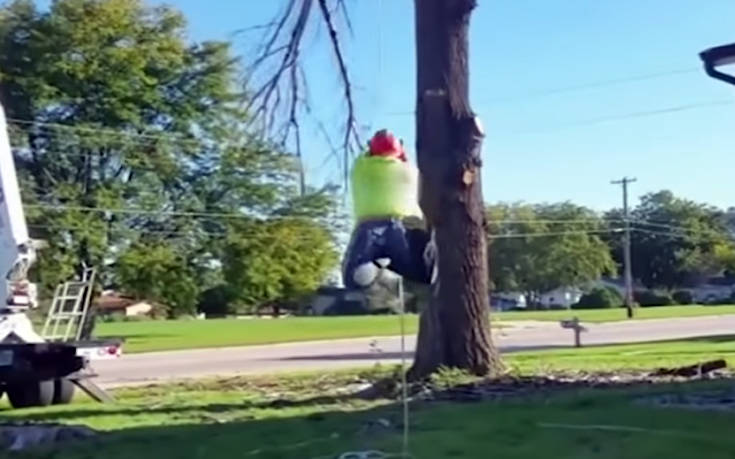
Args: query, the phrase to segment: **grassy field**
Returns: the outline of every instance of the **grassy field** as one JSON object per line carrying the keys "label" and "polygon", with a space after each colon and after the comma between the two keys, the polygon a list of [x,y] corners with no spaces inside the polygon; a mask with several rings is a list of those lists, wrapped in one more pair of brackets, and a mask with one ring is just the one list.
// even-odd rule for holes
{"label": "grassy field", "polygon": [[[586,322],[610,322],[627,320],[625,308],[616,308],[614,309],[582,310],[526,311],[515,311],[499,313],[494,316],[502,321],[532,320],[547,321],[555,321],[575,316]],[[637,308],[635,312],[635,320],[706,316],[728,314],[735,314],[735,305],[707,306],[698,305],[678,306]]]}
{"label": "grassy field", "polygon": [[[114,336],[127,338],[124,349],[128,353],[183,349],[254,345],[375,336],[391,336],[400,334],[400,324],[397,316],[364,316],[362,317],[321,317],[287,318],[275,320],[265,319],[242,320],[234,319],[209,320],[159,321],[99,323],[95,332],[99,336]],[[407,333],[417,332],[418,321],[416,316],[410,316],[405,319]]]}
{"label": "grassy field", "polygon": [[[182,321],[163,321],[99,323],[96,333],[100,336],[126,337],[125,352],[130,353],[199,348],[254,345],[318,340],[398,335],[400,330],[397,316],[348,317],[329,317],[293,318],[274,320],[240,320],[232,319],[201,321],[190,320]],[[494,326],[503,326],[503,322],[528,320],[555,321],[576,316],[587,322],[602,322],[625,320],[625,312],[622,308],[601,310],[507,312],[494,314]],[[735,314],[735,306],[680,306],[676,307],[642,308],[637,311],[637,319],[646,319],[676,317],[687,317],[723,314]],[[417,316],[407,316],[406,321],[406,333],[415,333],[418,325]]]}
{"label": "grassy field", "polygon": [[[83,424],[107,432],[93,443],[81,444],[55,451],[35,451],[11,457],[60,459],[199,458],[335,458],[345,451],[366,450],[399,451],[401,442],[401,415],[399,407],[386,399],[372,402],[329,399],[304,401],[311,397],[338,393],[338,389],[377,373],[372,369],[358,379],[355,372],[273,377],[244,377],[117,391],[118,404],[105,406],[83,401],[70,406],[3,412],[3,418]],[[694,384],[649,386],[645,388],[585,391],[494,402],[451,404],[445,402],[412,406],[410,446],[412,457],[426,459],[499,457],[503,458],[534,459],[553,451],[553,458],[646,458],[689,459],[695,457],[732,458],[735,450],[735,413],[686,409],[662,408],[639,403],[640,397],[654,393],[733,392],[732,383],[702,382]],[[713,356],[707,353],[721,344],[696,341],[639,346],[618,346],[528,354],[510,357],[510,363],[529,370],[532,362],[559,362],[561,367],[578,365],[587,369],[629,368],[633,359],[631,352],[647,351],[645,359],[634,363],[658,366],[662,360],[677,364],[687,363],[689,355],[676,359],[683,349],[695,349],[696,358]],[[721,355],[732,354],[733,346],[721,347]],[[274,404],[274,398],[293,402]]]}
{"label": "grassy field", "polygon": [[728,335],[649,343],[586,347],[579,349],[548,350],[532,352],[514,353],[506,356],[506,361],[510,368],[523,374],[533,374],[551,371],[583,371],[608,372],[622,370],[651,369],[663,367],[674,367],[693,364],[714,359],[725,359],[730,367],[735,367],[735,335]]}

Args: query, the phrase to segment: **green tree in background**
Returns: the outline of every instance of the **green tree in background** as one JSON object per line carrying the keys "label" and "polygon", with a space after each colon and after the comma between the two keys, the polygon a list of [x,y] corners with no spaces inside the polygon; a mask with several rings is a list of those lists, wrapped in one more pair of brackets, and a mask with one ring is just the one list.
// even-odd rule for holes
{"label": "green tree in background", "polygon": [[197,298],[198,292],[196,275],[186,263],[185,254],[177,253],[176,246],[159,243],[155,245],[136,244],[130,248],[118,259],[117,274],[120,287],[126,291],[135,293],[140,299],[156,302],[170,308],[167,312],[171,315],[187,313],[192,314],[196,312]]}
{"label": "green tree in background", "polygon": [[[177,10],[163,6],[149,7],[141,0],[54,0],[48,10],[38,10],[30,0],[15,0],[0,9],[0,95],[8,116],[12,142],[32,234],[49,242],[37,266],[36,275],[46,290],[73,274],[81,262],[101,268],[101,282],[172,306],[172,314],[191,312],[199,292],[223,282],[221,257],[228,239],[244,241],[249,236],[237,221],[314,214],[323,219],[331,216],[331,190],[316,190],[300,195],[295,158],[265,142],[253,139],[246,130],[245,95],[237,90],[240,70],[227,42],[188,43],[185,19]],[[169,267],[182,278],[172,284],[172,274],[156,264]]]}
{"label": "green tree in background", "polygon": [[306,219],[277,219],[266,222],[254,223],[237,223],[238,231],[231,233],[226,242],[222,261],[224,277],[229,285],[238,287],[237,301],[243,306],[241,312],[252,312],[254,308],[260,305],[271,305],[279,307],[291,307],[305,295],[316,289],[336,262],[338,256],[331,239],[329,229]]}
{"label": "green tree in background", "polygon": [[[632,263],[634,278],[650,288],[673,288],[687,284],[695,284],[708,276],[718,275],[735,267],[735,241],[727,228],[726,214],[721,210],[711,206],[676,197],[669,191],[661,191],[643,196],[639,205],[634,208],[631,214],[634,230],[632,236]],[[615,260],[622,264],[621,241],[619,237],[609,240]],[[612,220],[621,218],[621,211],[613,210],[606,215]]]}
{"label": "green tree in background", "polygon": [[490,276],[492,289],[498,291],[517,291],[525,293],[531,303],[535,302],[541,293],[560,287],[582,286],[607,274],[614,274],[615,266],[608,247],[600,237],[604,227],[602,220],[588,209],[568,203],[535,205],[519,204],[497,204],[488,207],[488,235],[493,256],[490,265]]}

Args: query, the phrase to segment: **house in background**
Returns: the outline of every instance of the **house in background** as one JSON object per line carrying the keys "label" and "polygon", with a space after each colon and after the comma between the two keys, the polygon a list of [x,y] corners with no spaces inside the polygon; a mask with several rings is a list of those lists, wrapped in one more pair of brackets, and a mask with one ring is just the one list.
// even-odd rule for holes
{"label": "house in background", "polygon": [[574,304],[578,303],[584,292],[581,288],[575,287],[560,287],[553,290],[541,294],[538,300],[539,303],[542,308],[551,309],[568,309]]}
{"label": "house in background", "polygon": [[349,290],[341,287],[324,286],[319,288],[315,294],[311,299],[307,309],[310,314],[317,315],[344,315],[365,314],[369,313],[369,309],[366,296],[362,291]]}
{"label": "house in background", "polygon": [[695,286],[687,289],[691,292],[695,303],[704,304],[710,304],[729,301],[735,294],[735,277],[729,276],[717,276],[703,279],[702,282]]}
{"label": "house in background", "polygon": [[526,298],[524,294],[517,292],[492,292],[490,296],[490,305],[492,310],[501,311],[505,311],[513,309],[525,309],[527,306]]}
{"label": "house in background", "polygon": [[153,309],[152,304],[113,292],[103,292],[103,294],[93,303],[99,315],[111,315],[115,314],[127,316],[143,316],[151,313]]}
{"label": "house in background", "polygon": [[[615,289],[624,299],[626,292],[626,287],[624,278],[620,277],[616,278],[604,277],[600,279],[591,283],[588,289],[604,287]],[[633,287],[634,291],[642,291],[647,289],[643,284],[638,281],[634,280]]]}

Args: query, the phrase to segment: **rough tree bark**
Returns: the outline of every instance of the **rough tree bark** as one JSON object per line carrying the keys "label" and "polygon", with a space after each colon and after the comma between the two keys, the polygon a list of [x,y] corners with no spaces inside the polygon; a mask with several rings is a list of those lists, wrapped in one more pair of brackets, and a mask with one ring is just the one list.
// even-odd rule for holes
{"label": "rough tree bark", "polygon": [[472,111],[469,101],[468,34],[471,14],[476,5],[476,0],[415,0],[415,12],[417,55],[417,103],[416,122],[418,163],[422,178],[421,205],[436,244],[436,269],[430,304],[422,314],[414,365],[409,375],[415,379],[427,376],[443,366],[464,369],[476,375],[484,375],[501,369],[501,361],[490,336],[487,258],[484,205],[481,182],[481,149],[484,132],[479,119]]}

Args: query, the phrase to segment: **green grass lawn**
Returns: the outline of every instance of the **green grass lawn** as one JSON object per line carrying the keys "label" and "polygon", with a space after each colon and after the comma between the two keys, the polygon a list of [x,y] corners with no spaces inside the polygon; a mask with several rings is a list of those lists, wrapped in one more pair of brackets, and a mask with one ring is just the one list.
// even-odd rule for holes
{"label": "green grass lawn", "polygon": [[[118,404],[101,406],[84,400],[71,406],[2,412],[4,419],[57,422],[87,425],[105,432],[99,439],[53,451],[31,451],[13,458],[79,459],[219,458],[315,458],[334,459],[345,451],[376,450],[397,454],[401,444],[401,408],[389,401],[329,401],[287,404],[277,407],[267,401],[279,398],[297,401],[331,393],[355,380],[353,373],[342,372],[333,374],[238,378],[123,390],[117,392]],[[494,402],[452,404],[448,403],[414,405],[411,410],[410,450],[413,458],[429,459],[498,457],[506,459],[567,458],[629,459],[646,458],[689,459],[700,456],[715,459],[732,458],[735,450],[735,413],[654,407],[636,402],[641,396],[656,392],[724,391],[729,387],[720,383],[705,382],[681,386],[662,386],[633,389],[593,390]]]}
{"label": "green grass lawn", "polygon": [[[304,341],[398,335],[401,329],[397,316],[353,316],[349,317],[309,317],[280,319],[276,320],[262,319],[245,320],[229,319],[201,321],[193,320],[99,323],[95,334],[101,337],[108,336],[125,337],[127,341],[124,347],[125,352],[129,353],[202,348],[271,344]],[[601,322],[625,320],[625,312],[622,308],[601,310],[508,312],[494,314],[494,326],[503,326],[503,322],[528,320],[553,321],[569,318],[575,315],[585,322]],[[680,306],[676,307],[642,308],[637,311],[637,319],[646,319],[676,317],[687,317],[723,314],[735,314],[735,306]],[[406,331],[410,334],[417,332],[418,321],[416,316],[410,315],[406,317]]]}
{"label": "green grass lawn", "polygon": [[[391,336],[400,334],[400,322],[398,316],[308,317],[298,318],[241,320],[235,319],[208,320],[158,321],[100,323],[95,331],[99,337],[110,336],[126,337],[124,351],[129,353],[185,349],[253,345],[375,336]],[[417,332],[418,321],[416,316],[407,316],[405,320],[407,333],[413,334]]]}
{"label": "green grass lawn", "polygon": [[[547,321],[556,321],[576,316],[586,322],[608,322],[628,320],[625,308],[615,308],[613,309],[581,310],[525,311],[515,311],[499,313],[494,316],[502,321],[530,320]],[[656,319],[680,317],[691,317],[730,314],[735,314],[735,305],[710,306],[696,305],[689,306],[679,306],[639,308],[635,309],[635,319],[639,320],[648,319]]]}
{"label": "green grass lawn", "polygon": [[624,370],[651,369],[665,367],[674,367],[693,364],[716,359],[725,359],[731,368],[735,367],[735,335],[717,336],[658,342],[586,347],[579,349],[572,348],[508,354],[505,359],[509,367],[523,374],[532,374],[550,371],[601,371],[606,372]]}

